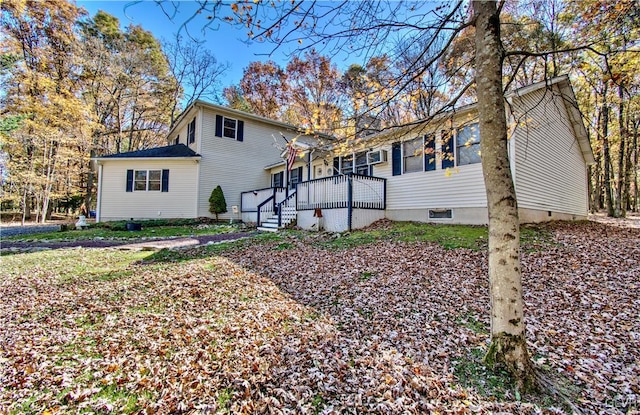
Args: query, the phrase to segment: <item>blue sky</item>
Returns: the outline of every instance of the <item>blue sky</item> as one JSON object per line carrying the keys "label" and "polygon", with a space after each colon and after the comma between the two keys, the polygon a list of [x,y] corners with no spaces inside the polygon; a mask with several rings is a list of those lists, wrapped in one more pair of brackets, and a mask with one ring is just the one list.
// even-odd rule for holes
{"label": "blue sky", "polygon": [[[222,81],[223,87],[238,83],[242,76],[243,69],[252,61],[264,61],[272,59],[284,67],[289,59],[286,55],[287,50],[279,50],[270,57],[265,55],[273,50],[273,45],[256,43],[246,44],[246,30],[240,27],[222,23],[217,24],[203,34],[204,19],[195,18],[187,26],[190,35],[194,38],[205,41],[201,46],[210,50],[220,63],[228,62],[231,66]],[[95,15],[99,9],[119,18],[120,23],[123,28],[130,24],[139,25],[150,31],[159,39],[172,40],[183,22],[193,15],[196,3],[188,1],[175,2],[179,8],[178,13],[172,21],[164,14],[162,10],[155,2],[147,1],[136,3],[129,1],[77,1],[77,5],[85,8],[91,16]]]}

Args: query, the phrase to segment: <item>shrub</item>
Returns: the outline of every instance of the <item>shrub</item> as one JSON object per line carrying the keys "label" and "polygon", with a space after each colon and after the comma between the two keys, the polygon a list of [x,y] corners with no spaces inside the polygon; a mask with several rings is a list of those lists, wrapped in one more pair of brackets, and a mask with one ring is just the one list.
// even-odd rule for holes
{"label": "shrub", "polygon": [[221,186],[218,185],[212,192],[209,199],[209,205],[210,203],[209,212],[216,214],[216,221],[218,221],[218,214],[227,212],[226,202]]}

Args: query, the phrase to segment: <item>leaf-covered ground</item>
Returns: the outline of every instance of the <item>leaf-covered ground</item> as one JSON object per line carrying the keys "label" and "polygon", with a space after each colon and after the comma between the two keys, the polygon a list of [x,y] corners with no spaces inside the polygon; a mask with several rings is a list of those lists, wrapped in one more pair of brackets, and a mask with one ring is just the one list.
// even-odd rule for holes
{"label": "leaf-covered ground", "polygon": [[[196,248],[177,256],[108,249],[65,249],[0,257],[0,413],[390,413],[565,413],[566,408],[549,398],[517,396],[502,373],[485,371],[479,362],[488,343],[488,298],[486,255],[482,250],[446,249],[433,242],[409,242],[384,237],[362,245],[320,243],[321,239],[297,233],[268,242],[240,243],[233,249]],[[614,414],[636,413],[640,407],[640,231],[592,223],[553,225],[544,229],[544,239],[530,238],[523,255],[527,329],[534,362],[587,412]]]}

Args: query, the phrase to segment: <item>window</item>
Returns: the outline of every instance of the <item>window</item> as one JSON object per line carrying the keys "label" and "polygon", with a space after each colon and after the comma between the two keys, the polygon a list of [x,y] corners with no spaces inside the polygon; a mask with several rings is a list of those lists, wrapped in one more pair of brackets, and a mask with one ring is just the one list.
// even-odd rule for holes
{"label": "window", "polygon": [[236,139],[237,127],[237,120],[224,117],[223,132],[223,136],[229,138]]}
{"label": "window", "polygon": [[[353,173],[366,176],[370,175],[370,167],[367,162],[367,151],[362,152],[334,158],[334,167],[335,171],[334,174],[340,173],[341,174],[348,174]],[[355,163],[353,162],[355,157]]]}
{"label": "window", "polygon": [[161,170],[136,170],[134,174],[135,179],[134,182],[134,191],[161,191]]}
{"label": "window", "polygon": [[194,116],[194,118],[190,123],[189,122],[187,136],[188,134],[188,144],[194,143],[195,141],[195,131],[196,123],[196,119]]}
{"label": "window", "polygon": [[450,168],[454,167],[453,137],[452,131],[442,130],[441,133],[441,151],[442,155],[441,168],[443,169]]}
{"label": "window", "polygon": [[428,214],[429,215],[429,219],[452,219],[452,210],[450,209],[429,209]]}
{"label": "window", "polygon": [[436,169],[436,148],[435,144],[436,144],[435,136],[431,135],[425,137],[424,151],[425,156],[425,171],[432,171]]}
{"label": "window", "polygon": [[367,153],[365,150],[364,152],[356,153],[355,156],[355,173],[361,175],[368,176],[370,171],[369,166],[367,163]]}
{"label": "window", "polygon": [[478,124],[474,123],[464,127],[457,132],[456,147],[457,165],[462,166],[460,165],[472,164],[481,162],[480,151],[480,141],[478,128]]}
{"label": "window", "polygon": [[243,121],[225,117],[221,115],[216,115],[215,134],[216,137],[221,137],[230,138],[239,141],[243,141],[244,125]]}
{"label": "window", "polygon": [[159,170],[149,170],[148,175],[147,190],[152,191],[160,191],[161,189],[161,171]]}
{"label": "window", "polygon": [[284,187],[284,172],[280,172],[272,175],[273,179],[272,181],[273,187],[275,187],[279,188]]}
{"label": "window", "polygon": [[344,156],[341,158],[340,173],[343,174],[348,174],[353,172],[353,155],[347,155],[349,156]]}
{"label": "window", "polygon": [[289,188],[293,190],[296,186],[296,184],[302,182],[303,178],[303,169],[301,165],[300,167],[292,169],[290,172],[289,181]]}
{"label": "window", "polygon": [[421,136],[412,140],[403,142],[403,173],[419,172],[423,170],[423,140]]}
{"label": "window", "polygon": [[147,172],[148,171],[145,170],[141,171],[135,171],[135,175],[134,190],[137,191],[146,191],[147,189]]}
{"label": "window", "polygon": [[169,178],[169,169],[163,170],[127,170],[127,177],[126,190],[127,192],[140,191],[155,191],[168,192]]}

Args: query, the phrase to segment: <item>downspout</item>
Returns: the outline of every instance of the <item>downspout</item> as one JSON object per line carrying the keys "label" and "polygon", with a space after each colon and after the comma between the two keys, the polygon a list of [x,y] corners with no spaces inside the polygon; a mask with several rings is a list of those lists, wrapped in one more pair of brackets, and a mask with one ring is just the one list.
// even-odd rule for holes
{"label": "downspout", "polygon": [[201,174],[201,164],[199,160],[195,160],[196,166],[196,177],[195,196],[194,205],[195,203],[194,210],[194,218],[198,218],[199,216],[199,207],[200,189],[202,181]]}
{"label": "downspout", "polygon": [[98,185],[97,189],[96,212],[96,223],[100,222],[101,220],[101,212],[102,190],[103,167],[102,163],[98,161]]}

